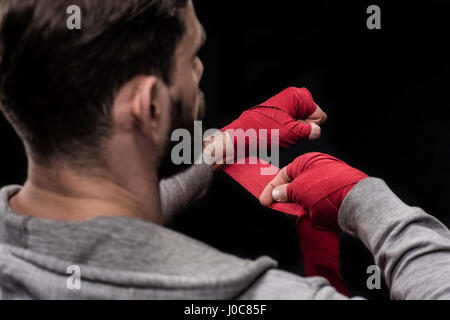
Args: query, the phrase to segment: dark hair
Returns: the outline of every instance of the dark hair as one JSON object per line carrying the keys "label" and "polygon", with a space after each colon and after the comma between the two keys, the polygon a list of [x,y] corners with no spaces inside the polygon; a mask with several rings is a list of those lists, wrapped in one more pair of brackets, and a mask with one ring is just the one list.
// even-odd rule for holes
{"label": "dark hair", "polygon": [[[111,130],[111,108],[115,94],[127,82],[137,75],[152,74],[161,77],[165,82],[170,83],[175,49],[185,31],[184,19],[180,15],[180,8],[186,6],[187,0],[1,0],[0,17],[0,104],[3,111],[33,155],[50,162],[54,157],[76,161],[93,155],[100,157],[99,148]],[[78,5],[82,11],[81,30],[69,30],[66,24],[68,17],[67,8],[72,5]]]}

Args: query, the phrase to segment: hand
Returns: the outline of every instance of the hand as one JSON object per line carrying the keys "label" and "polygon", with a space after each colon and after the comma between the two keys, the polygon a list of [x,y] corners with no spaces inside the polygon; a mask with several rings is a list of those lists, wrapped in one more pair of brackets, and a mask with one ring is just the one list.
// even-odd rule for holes
{"label": "hand", "polygon": [[[318,139],[321,135],[321,130],[320,125],[326,121],[327,116],[314,101],[309,91],[305,88],[299,88],[291,87],[281,92],[265,102],[242,113],[240,117],[222,130],[233,130],[242,129],[245,131],[249,129],[256,129],[254,130],[267,129],[270,136],[270,129],[279,129],[279,143],[281,147],[288,148],[294,146],[301,140],[311,140]],[[270,146],[270,139],[268,143]]]}
{"label": "hand", "polygon": [[317,226],[324,227],[331,230],[340,230],[338,223],[338,214],[342,203],[349,191],[360,181],[368,177],[366,174],[348,165],[344,162],[336,158],[326,154],[318,153],[309,153],[295,159],[291,164],[281,170],[275,178],[269,183],[260,196],[260,201],[262,205],[267,206],[271,204],[275,201],[280,202],[294,202],[302,205],[304,209],[308,210],[313,223]]}

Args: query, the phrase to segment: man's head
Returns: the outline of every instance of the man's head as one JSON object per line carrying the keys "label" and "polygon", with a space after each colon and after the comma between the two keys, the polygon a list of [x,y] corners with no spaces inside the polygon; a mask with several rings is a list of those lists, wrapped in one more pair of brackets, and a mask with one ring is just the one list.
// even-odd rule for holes
{"label": "man's head", "polygon": [[[159,168],[162,160],[167,154],[169,134],[174,128],[192,126],[192,122],[203,114],[204,105],[199,86],[204,67],[196,54],[206,37],[189,0],[3,0],[0,11],[0,102],[2,110],[23,140],[31,160],[48,167],[61,163],[78,168],[103,165],[105,160],[127,143],[135,143],[141,158],[149,157],[148,162]],[[66,23],[69,16],[66,9],[72,5],[78,5],[81,10],[81,30],[69,30]]]}

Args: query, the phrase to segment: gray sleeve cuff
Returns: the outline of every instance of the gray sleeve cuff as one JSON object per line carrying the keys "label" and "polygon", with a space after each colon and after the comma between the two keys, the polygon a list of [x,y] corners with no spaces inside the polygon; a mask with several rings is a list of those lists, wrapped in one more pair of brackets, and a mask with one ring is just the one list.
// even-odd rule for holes
{"label": "gray sleeve cuff", "polygon": [[362,240],[361,236],[368,233],[372,234],[381,226],[387,225],[391,223],[392,211],[396,211],[395,219],[401,219],[400,213],[405,213],[401,209],[408,206],[401,201],[390,189],[382,179],[370,177],[359,182],[347,195],[342,204],[339,212],[338,221],[339,225],[343,231]]}
{"label": "gray sleeve cuff", "polygon": [[376,263],[381,268],[393,299],[450,299],[450,273],[448,272],[450,264],[450,233],[447,227],[438,220],[417,207],[409,206],[401,201],[390,189],[383,180],[375,178],[366,178],[360,182],[352,189],[344,200],[339,213],[339,224],[342,230],[361,240],[372,253]]}

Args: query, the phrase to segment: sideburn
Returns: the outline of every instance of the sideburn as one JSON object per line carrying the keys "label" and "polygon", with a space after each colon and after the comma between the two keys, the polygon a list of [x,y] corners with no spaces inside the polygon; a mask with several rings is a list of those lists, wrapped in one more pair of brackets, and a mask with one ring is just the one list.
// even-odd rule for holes
{"label": "sideburn", "polygon": [[171,153],[174,146],[180,142],[175,141],[171,141],[171,136],[173,132],[177,129],[185,129],[190,132],[191,140],[192,153],[193,155],[194,137],[194,119],[191,118],[183,114],[183,104],[181,99],[177,99],[171,98],[171,108],[170,112],[171,116],[171,128],[168,133],[167,139],[167,143],[164,148],[163,155],[160,161],[160,165],[158,171],[158,176],[159,180],[170,177],[187,169],[191,165],[187,164],[175,165],[171,159]]}

